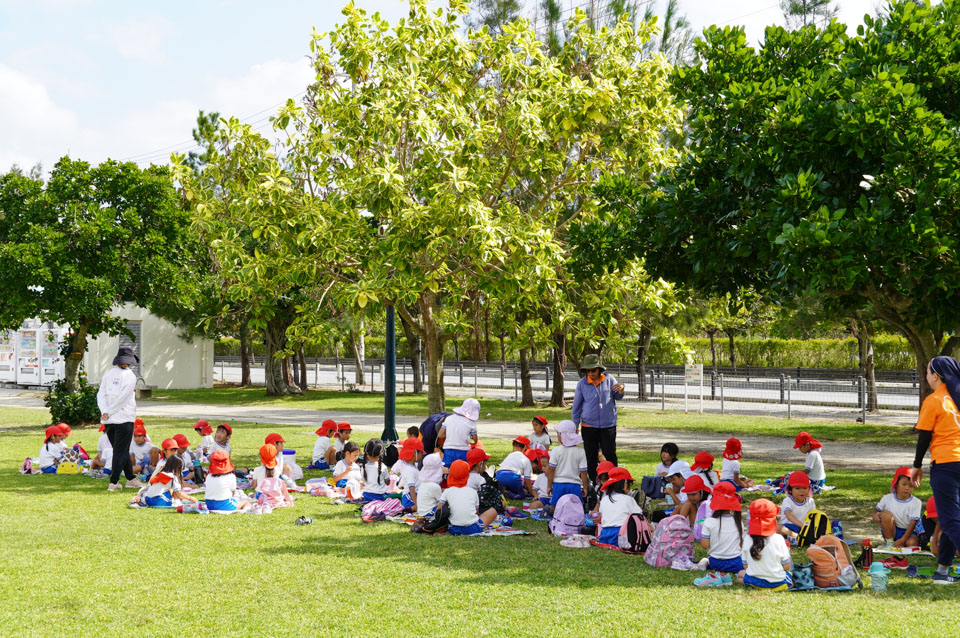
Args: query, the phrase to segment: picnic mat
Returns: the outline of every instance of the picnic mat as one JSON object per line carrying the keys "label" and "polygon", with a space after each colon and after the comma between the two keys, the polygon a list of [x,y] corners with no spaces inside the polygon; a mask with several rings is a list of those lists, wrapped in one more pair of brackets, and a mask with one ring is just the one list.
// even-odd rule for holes
{"label": "picnic mat", "polygon": [[927,556],[934,557],[934,554],[928,551],[924,551],[919,548],[906,547],[902,548],[891,547],[889,548],[874,548],[874,554],[886,554],[900,556]]}

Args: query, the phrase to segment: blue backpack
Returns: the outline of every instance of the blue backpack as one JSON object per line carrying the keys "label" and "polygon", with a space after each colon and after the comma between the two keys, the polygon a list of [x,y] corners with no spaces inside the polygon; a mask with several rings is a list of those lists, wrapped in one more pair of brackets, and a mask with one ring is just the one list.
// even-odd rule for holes
{"label": "blue backpack", "polygon": [[420,435],[426,454],[432,453],[435,448],[439,430],[443,422],[450,413],[446,412],[442,412],[428,416],[422,423],[419,428]]}

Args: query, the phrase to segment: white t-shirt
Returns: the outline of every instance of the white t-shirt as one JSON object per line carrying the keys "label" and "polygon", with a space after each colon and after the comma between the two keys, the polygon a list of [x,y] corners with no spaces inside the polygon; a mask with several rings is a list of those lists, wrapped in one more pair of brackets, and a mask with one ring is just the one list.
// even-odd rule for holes
{"label": "white t-shirt", "polygon": [[442,494],[440,501],[448,504],[450,511],[449,525],[458,526],[468,526],[480,521],[476,511],[479,507],[479,497],[477,491],[468,487],[448,487]]}
{"label": "white t-shirt", "polygon": [[879,502],[876,507],[877,512],[882,512],[887,511],[892,513],[896,527],[902,529],[906,529],[911,521],[916,521],[920,520],[922,504],[918,498],[912,495],[906,500],[901,500],[892,493],[887,493]]}
{"label": "white t-shirt", "polygon": [[145,457],[149,462],[150,453],[154,446],[153,445],[149,438],[147,438],[142,445],[138,445],[132,440],[129,449],[131,456],[132,454],[137,465],[142,464]]}
{"label": "white t-shirt", "polygon": [[638,513],[642,513],[642,509],[633,498],[625,494],[610,494],[602,497],[599,502],[600,525],[602,528],[615,527],[621,527],[630,514]]}
{"label": "white t-shirt", "polygon": [[471,471],[468,477],[467,487],[474,490],[479,490],[486,482],[483,476],[479,473]]}
{"label": "white t-shirt", "polygon": [[122,369],[117,366],[113,366],[102,376],[97,395],[98,406],[102,414],[108,414],[107,424],[133,423],[136,418],[135,388],[137,379],[133,371],[129,369]]}
{"label": "white t-shirt", "polygon": [[[251,481],[259,492],[260,489],[260,484],[267,478],[266,467],[261,465],[253,469],[252,472]],[[274,477],[279,478],[281,475],[279,466],[274,468]]]}
{"label": "white t-shirt", "polygon": [[312,454],[312,461],[315,463],[325,460],[325,455],[331,444],[329,438],[324,436],[320,436],[315,443]]}
{"label": "white t-shirt", "polygon": [[[42,446],[39,454],[39,459],[38,463],[41,468],[45,468],[53,465],[55,461],[61,457],[63,453],[59,446],[51,442],[48,442]],[[111,456],[112,454],[112,447],[111,449]],[[107,435],[101,435],[104,437]]]}
{"label": "white t-shirt", "polygon": [[335,477],[349,470],[350,472],[347,476],[340,478],[349,480],[354,479],[358,481],[362,480],[362,476],[359,464],[355,462],[348,467],[345,460],[341,459],[335,466],[333,472],[333,476]]}
{"label": "white t-shirt", "polygon": [[703,480],[706,486],[712,489],[712,488],[719,480],[717,473],[713,470],[696,470],[695,474],[699,475]]}
{"label": "white t-shirt", "polygon": [[740,474],[740,462],[738,459],[734,460],[724,458],[722,461],[720,479],[725,480],[733,481],[735,474]]}
{"label": "white t-shirt", "polygon": [[661,461],[655,468],[654,476],[666,476],[669,472],[669,468],[672,466],[666,465]]}
{"label": "white t-shirt", "polygon": [[548,479],[545,473],[541,473],[533,482],[533,490],[541,501],[548,497]]}
{"label": "white t-shirt", "polygon": [[402,487],[404,492],[408,491],[410,487],[418,490],[419,484],[419,471],[416,466],[406,461],[401,460],[396,463],[391,470],[399,476],[399,483]]}
{"label": "white t-shirt", "polygon": [[517,474],[526,479],[530,479],[532,475],[532,465],[530,461],[522,452],[514,451],[507,456],[500,465],[498,469],[512,472]]}
{"label": "white t-shirt", "polygon": [[553,483],[581,483],[580,472],[587,472],[587,461],[584,449],[578,446],[557,446],[550,453],[549,466],[555,468]]}
{"label": "white t-shirt", "polygon": [[221,444],[215,441],[214,441],[209,450],[211,455],[214,451],[221,450],[225,450],[229,456],[232,452],[232,446],[228,443]]}
{"label": "white t-shirt", "polygon": [[736,522],[731,514],[724,514],[720,518],[716,518],[711,515],[702,523],[702,538],[710,540],[709,555],[715,558],[724,560],[735,558],[741,554],[741,538],[737,531]]}
{"label": "white t-shirt", "polygon": [[191,472],[193,468],[193,457],[188,449],[181,455],[179,455],[183,463],[184,467],[184,472]]}
{"label": "white t-shirt", "polygon": [[213,475],[207,475],[205,482],[205,498],[208,500],[224,500],[232,498],[237,486],[236,476],[232,472],[227,474]]}
{"label": "white t-shirt", "polygon": [[465,450],[469,450],[471,442],[471,436],[477,435],[477,427],[476,423],[458,414],[454,413],[446,417],[441,426],[440,430],[446,432],[443,449]]}
{"label": "white t-shirt", "polygon": [[442,496],[442,490],[437,483],[429,482],[424,482],[417,489],[417,516],[424,516],[436,507]]}
{"label": "white t-shirt", "polygon": [[332,443],[334,449],[338,452],[342,452],[344,448],[345,444],[339,437],[334,437]]}
{"label": "white t-shirt", "polygon": [[808,472],[809,477],[811,481],[819,481],[825,479],[825,471],[820,449],[812,450],[806,454],[805,461],[805,468]]}
{"label": "white t-shirt", "polygon": [[203,435],[197,448],[197,452],[203,451],[208,454],[213,448],[214,440],[212,435]]}
{"label": "white t-shirt", "polygon": [[789,563],[791,559],[790,549],[782,535],[775,533],[767,537],[759,560],[754,560],[750,554],[750,549],[753,544],[752,536],[746,535],[744,539],[741,555],[746,568],[746,574],[773,583],[785,580],[786,574],[783,563]]}
{"label": "white t-shirt", "polygon": [[378,463],[374,462],[366,462],[363,468],[363,490],[372,494],[386,494],[386,484],[389,479],[389,468],[384,464],[380,463],[381,468],[379,476],[377,470]]}
{"label": "white t-shirt", "polygon": [[101,460],[104,462],[105,467],[109,468],[112,467],[113,448],[106,433],[102,433],[99,438],[97,445],[97,450],[100,455]]}
{"label": "white t-shirt", "polygon": [[531,441],[531,447],[535,447],[534,444],[538,444],[545,449],[549,449],[552,444],[551,437],[546,432],[542,434],[530,433],[527,438]]}
{"label": "white t-shirt", "polygon": [[159,496],[168,491],[172,495],[174,492],[181,491],[181,485],[179,477],[174,477],[170,482],[165,485],[159,482],[149,484],[147,490],[144,494],[145,497],[154,497]]}
{"label": "white t-shirt", "polygon": [[780,520],[781,524],[791,523],[786,516],[787,511],[791,511],[796,519],[802,524],[807,514],[811,511],[816,508],[814,499],[809,495],[803,503],[797,503],[788,493],[785,497],[781,505],[781,513]]}

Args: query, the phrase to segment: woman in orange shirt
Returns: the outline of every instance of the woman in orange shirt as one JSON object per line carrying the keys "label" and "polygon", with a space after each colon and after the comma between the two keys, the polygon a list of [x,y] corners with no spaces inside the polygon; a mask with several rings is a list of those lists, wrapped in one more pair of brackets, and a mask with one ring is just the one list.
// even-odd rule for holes
{"label": "woman in orange shirt", "polygon": [[928,365],[926,378],[933,391],[923,402],[916,427],[919,433],[914,464],[911,474],[914,485],[918,486],[921,478],[923,459],[929,447],[931,457],[930,481],[942,531],[939,549],[938,567],[933,578],[934,584],[951,584],[957,581],[946,573],[960,544],[960,411],[957,406],[960,402],[960,365],[952,357],[939,356],[932,359]]}

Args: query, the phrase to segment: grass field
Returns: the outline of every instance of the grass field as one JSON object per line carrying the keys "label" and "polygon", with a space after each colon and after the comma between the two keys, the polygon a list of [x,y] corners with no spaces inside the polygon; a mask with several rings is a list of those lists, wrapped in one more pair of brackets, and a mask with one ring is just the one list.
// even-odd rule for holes
{"label": "grass field", "polygon": [[[7,409],[0,413],[0,440],[7,460],[0,469],[0,530],[6,543],[0,558],[4,635],[240,635],[435,635],[455,632],[479,635],[540,636],[707,634],[730,636],[776,635],[855,636],[946,635],[959,619],[958,590],[892,574],[888,593],[764,593],[736,587],[702,592],[691,584],[697,574],[650,568],[638,557],[593,548],[581,550],[563,548],[546,532],[546,524],[523,520],[519,526],[538,531],[538,536],[514,538],[462,538],[413,535],[401,524],[362,524],[353,506],[333,506],[323,499],[301,495],[293,508],[264,516],[181,515],[168,511],[127,509],[132,490],[108,495],[105,481],[79,476],[19,476],[18,462],[39,450],[46,415],[43,411]],[[840,488],[818,499],[819,506],[842,520],[849,532],[865,525],[870,509],[890,485],[887,476],[861,471],[835,471],[829,480]],[[238,466],[254,464],[255,452],[267,432],[280,431],[302,460],[316,438],[306,427],[235,423],[234,460]],[[195,439],[188,420],[148,419],[147,427],[154,442],[180,431]],[[656,454],[625,451],[621,461],[636,476],[651,472]],[[756,477],[772,476],[790,469],[744,460],[743,472]],[[71,440],[93,449],[98,436],[95,428],[75,429]],[[493,440],[486,446],[496,461],[508,453],[506,441]],[[315,524],[300,527],[292,524],[297,515],[312,515]],[[925,484],[917,493],[924,500],[930,493]]]}
{"label": "grass field", "polygon": [[[907,426],[795,419],[789,420],[779,417],[682,413],[620,408],[618,412],[618,426],[723,433],[737,432],[743,435],[779,436],[793,438],[800,429],[815,431],[819,440],[914,445],[916,434]],[[265,406],[349,412],[383,413],[383,393],[371,393],[327,391],[309,391],[299,396],[267,397],[263,388],[226,387],[213,389],[161,391],[154,400],[227,405]],[[551,408],[544,406],[533,408],[519,408],[515,402],[496,399],[482,399],[482,417],[488,420],[529,422],[534,415],[542,414],[553,423],[571,416],[569,408]],[[427,416],[427,396],[406,394],[397,396],[397,412],[402,415]],[[447,397],[447,410],[462,404],[462,397]]]}

